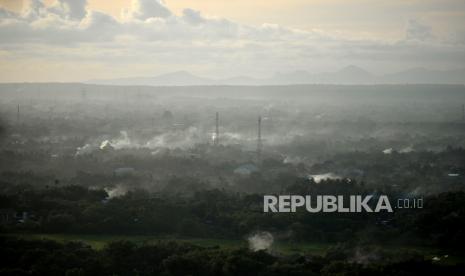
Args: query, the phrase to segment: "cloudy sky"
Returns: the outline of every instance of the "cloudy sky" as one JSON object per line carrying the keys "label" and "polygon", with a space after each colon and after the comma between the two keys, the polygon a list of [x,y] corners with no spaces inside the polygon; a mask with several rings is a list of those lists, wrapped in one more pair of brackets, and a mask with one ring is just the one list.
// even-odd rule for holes
{"label": "cloudy sky", "polygon": [[148,76],[183,70],[202,76],[217,78],[245,75],[256,77],[270,76],[277,72],[289,72],[297,70],[306,70],[313,73],[337,70],[348,65],[355,65],[377,74],[389,73],[416,67],[445,70],[465,68],[465,0],[394,0],[386,1],[364,0],[265,0],[98,0],[0,0],[0,82],[37,81],[85,81],[91,79]]}

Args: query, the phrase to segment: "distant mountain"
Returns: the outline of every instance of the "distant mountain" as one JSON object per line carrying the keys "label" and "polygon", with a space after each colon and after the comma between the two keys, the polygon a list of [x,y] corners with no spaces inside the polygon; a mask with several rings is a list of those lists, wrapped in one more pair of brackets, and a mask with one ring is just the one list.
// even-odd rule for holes
{"label": "distant mountain", "polygon": [[224,79],[214,81],[216,85],[263,85],[267,83],[268,83],[268,79],[260,79],[244,76],[238,76],[236,77]]}
{"label": "distant mountain", "polygon": [[91,80],[87,83],[97,84],[116,85],[136,85],[159,86],[187,86],[206,85],[210,85],[214,84],[214,81],[206,78],[202,78],[185,71],[180,71],[152,77],[146,77],[124,78],[115,79],[97,80]]}
{"label": "distant mountain", "polygon": [[345,67],[338,71],[333,73],[322,73],[314,75],[314,83],[329,84],[370,84],[375,82],[375,76],[363,69],[352,65]]}
{"label": "distant mountain", "polygon": [[372,74],[362,68],[350,65],[332,74],[326,74],[327,82],[333,83],[352,84],[360,84],[373,83],[376,81],[376,77]]}
{"label": "distant mountain", "polygon": [[423,68],[415,68],[392,74],[384,75],[382,79],[384,83],[416,83],[433,84],[437,83],[446,84],[465,84],[465,69],[451,70],[442,71],[440,70],[431,70]]}
{"label": "distant mountain", "polygon": [[465,84],[465,69],[443,71],[437,70],[430,70],[422,68],[415,68],[392,74],[377,76],[357,66],[350,65],[338,71],[314,74],[303,70],[285,73],[276,73],[273,77],[260,79],[242,76],[224,79],[214,79],[199,77],[185,71],[175,72],[152,77],[142,77],[99,80],[91,80],[86,83],[98,84],[117,85],[137,85],[160,86],[187,86],[210,85],[278,85],[301,84],[404,84],[408,83],[417,84]]}
{"label": "distant mountain", "polygon": [[314,79],[312,75],[306,71],[300,70],[288,73],[276,73],[272,78],[268,79],[269,82],[273,84],[305,84],[310,82],[314,82]]}

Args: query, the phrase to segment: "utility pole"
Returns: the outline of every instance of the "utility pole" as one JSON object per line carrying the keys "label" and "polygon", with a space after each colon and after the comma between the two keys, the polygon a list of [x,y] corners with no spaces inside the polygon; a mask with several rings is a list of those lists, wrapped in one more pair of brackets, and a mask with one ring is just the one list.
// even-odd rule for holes
{"label": "utility pole", "polygon": [[220,113],[216,112],[215,129],[215,134],[214,145],[218,145],[219,143],[219,114]]}
{"label": "utility pole", "polygon": [[17,123],[19,126],[20,120],[20,106],[18,103],[17,108]]}
{"label": "utility pole", "polygon": [[260,115],[258,118],[258,124],[257,147],[257,159],[259,160],[261,159],[262,149],[263,145],[262,145],[261,128],[261,123],[262,119]]}
{"label": "utility pole", "polygon": [[465,122],[465,104],[462,104],[462,122]]}

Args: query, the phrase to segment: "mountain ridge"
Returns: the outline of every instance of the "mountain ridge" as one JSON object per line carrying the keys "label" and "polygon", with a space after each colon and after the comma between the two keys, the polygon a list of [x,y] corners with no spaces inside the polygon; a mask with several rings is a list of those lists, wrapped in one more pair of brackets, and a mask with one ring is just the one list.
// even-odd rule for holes
{"label": "mountain ridge", "polygon": [[177,71],[150,77],[140,77],[90,80],[84,83],[94,84],[115,85],[137,85],[160,86],[191,86],[214,85],[279,85],[302,84],[409,84],[465,84],[465,68],[452,70],[434,70],[420,67],[412,68],[399,72],[381,75],[376,75],[358,66],[349,65],[337,71],[312,74],[304,70],[300,70],[289,72],[278,72],[268,78],[255,78],[244,75],[221,79],[216,79],[204,77],[200,77],[187,71]]}

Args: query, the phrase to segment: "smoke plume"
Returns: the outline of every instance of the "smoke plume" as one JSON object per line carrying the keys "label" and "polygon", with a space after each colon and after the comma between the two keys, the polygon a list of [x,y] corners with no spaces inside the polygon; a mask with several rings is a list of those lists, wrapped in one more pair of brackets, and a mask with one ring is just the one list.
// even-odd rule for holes
{"label": "smoke plume", "polygon": [[254,251],[264,250],[268,250],[272,245],[274,241],[273,235],[271,233],[267,232],[258,232],[248,238],[249,246],[250,249]]}

